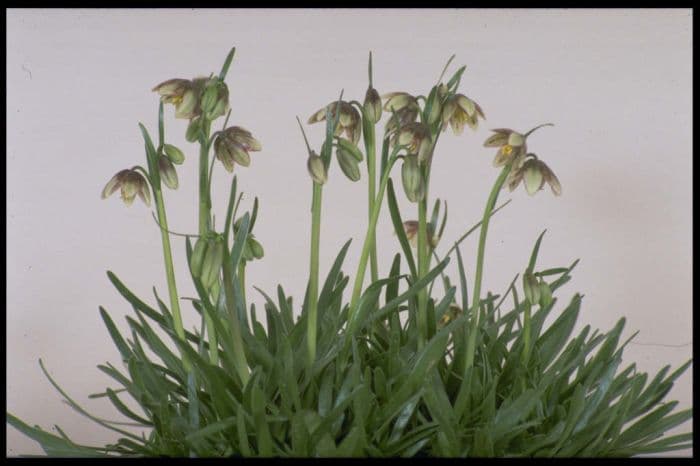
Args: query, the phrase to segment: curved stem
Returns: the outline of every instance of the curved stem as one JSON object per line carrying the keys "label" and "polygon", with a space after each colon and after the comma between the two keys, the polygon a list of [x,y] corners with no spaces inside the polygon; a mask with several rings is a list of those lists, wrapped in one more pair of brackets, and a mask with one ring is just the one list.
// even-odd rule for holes
{"label": "curved stem", "polygon": [[480,301],[480,295],[486,239],[490,218],[499,193],[505,181],[510,170],[510,163],[503,168],[494,185],[488,198],[482,221],[479,240],[475,275],[474,292],[472,296],[473,302],[471,309],[471,325],[468,337],[467,350],[464,369],[465,371],[473,365],[476,341],[476,335],[478,328]]}
{"label": "curved stem", "polygon": [[379,191],[374,203],[372,213],[365,237],[355,279],[348,317],[348,321],[351,321],[356,311],[357,305],[361,292],[371,244],[371,240],[375,232],[384,194],[388,181],[391,170],[397,159],[396,153],[398,152],[397,148],[387,162],[387,166],[381,180]]}
{"label": "curved stem", "polygon": [[554,124],[550,123],[546,123],[537,126],[533,128],[523,135],[523,137],[527,137],[535,131],[540,128],[547,126],[554,126]]}

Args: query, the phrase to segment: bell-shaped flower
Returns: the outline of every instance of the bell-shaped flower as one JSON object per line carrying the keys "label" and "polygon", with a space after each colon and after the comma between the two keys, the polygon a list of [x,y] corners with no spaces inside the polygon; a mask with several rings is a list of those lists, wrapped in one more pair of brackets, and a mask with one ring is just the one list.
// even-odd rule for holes
{"label": "bell-shaped flower", "polygon": [[505,183],[512,192],[518,185],[522,181],[528,194],[533,195],[544,187],[545,183],[549,184],[552,191],[557,196],[561,195],[561,186],[559,180],[549,167],[542,161],[537,158],[535,154],[530,153],[515,162]]}
{"label": "bell-shaped flower", "polygon": [[501,128],[491,130],[495,133],[484,142],[485,147],[499,147],[493,162],[494,167],[498,167],[503,166],[517,159],[525,154],[527,150],[526,140],[526,136],[511,129]]}
{"label": "bell-shaped flower", "polygon": [[214,149],[216,158],[220,160],[228,172],[233,172],[234,162],[247,167],[250,163],[249,151],[261,151],[261,144],[252,135],[249,131],[241,127],[236,126],[232,126],[218,133],[214,142]]}
{"label": "bell-shaped flower", "polygon": [[447,127],[448,123],[452,128],[453,132],[458,135],[462,133],[465,123],[475,131],[478,126],[478,118],[485,119],[485,116],[481,108],[476,102],[462,94],[456,94],[447,99],[442,109],[443,132]]}
{"label": "bell-shaped flower", "polygon": [[426,124],[418,122],[413,122],[402,126],[395,134],[393,140],[393,145],[406,145],[409,153],[418,155],[418,162],[423,162],[427,160],[432,149],[432,140],[428,126]]}
{"label": "bell-shaped flower", "polygon": [[102,199],[105,199],[118,190],[121,189],[121,198],[126,205],[130,206],[133,202],[137,194],[146,205],[150,206],[150,192],[147,181],[142,174],[134,169],[126,169],[120,171],[111,178],[104,188],[101,195]]}
{"label": "bell-shaped flower", "polygon": [[358,110],[349,103],[344,101],[339,102],[335,101],[314,113],[308,120],[308,125],[326,120],[326,114],[330,113],[332,119],[336,119],[336,112],[338,108],[340,112],[334,135],[341,136],[344,132],[347,139],[356,145],[359,141],[361,133],[361,118]]}
{"label": "bell-shaped flower", "polygon": [[163,82],[154,87],[152,91],[158,92],[163,103],[169,103],[174,105],[176,110],[175,118],[190,119],[200,114],[199,102],[200,98],[202,79],[200,78],[194,80],[190,80],[175,78]]}
{"label": "bell-shaped flower", "polygon": [[404,108],[411,108],[419,111],[419,106],[416,98],[413,96],[405,92],[393,92],[382,95],[382,99],[384,102],[384,110],[390,113],[393,112],[397,112]]}

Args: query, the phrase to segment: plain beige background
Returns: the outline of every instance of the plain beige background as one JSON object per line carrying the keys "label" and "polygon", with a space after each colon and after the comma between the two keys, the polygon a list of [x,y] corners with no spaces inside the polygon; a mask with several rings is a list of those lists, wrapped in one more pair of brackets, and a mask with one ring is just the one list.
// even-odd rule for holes
{"label": "plain beige background", "polygon": [[[256,234],[266,250],[265,260],[250,265],[248,283],[272,292],[279,282],[300,302],[307,276],[311,186],[306,170],[306,153],[294,116],[304,119],[345,90],[345,97],[362,100],[367,84],[367,52],[374,52],[374,83],[381,93],[400,90],[426,94],[451,53],[457,55],[449,74],[466,63],[461,90],[481,104],[488,118],[475,134],[467,128],[459,138],[448,131],[439,140],[430,195],[448,200],[450,216],[440,252],[478,220],[497,171],[490,165],[495,151],[481,147],[491,128],[510,127],[521,131],[550,120],[557,125],[532,135],[529,146],[557,173],[564,191],[559,199],[546,190],[531,198],[521,189],[500,196],[514,201],[491,221],[483,288],[502,293],[514,275],[524,269],[537,234],[547,227],[538,265],[545,267],[564,266],[581,257],[572,281],[560,291],[562,304],[578,291],[585,295],[579,323],[608,331],[622,315],[627,317],[626,335],[641,331],[625,352],[626,363],[636,362],[639,370],[655,372],[668,363],[675,367],[692,357],[691,232],[691,10],[12,10],[7,13],[7,191],[8,195],[7,410],[46,429],[57,423],[77,441],[97,444],[117,438],[71,411],[42,375],[37,362],[40,357],[67,392],[99,416],[116,417],[108,402],[86,398],[113,383],[94,366],[120,360],[97,312],[103,304],[123,329],[130,309],[108,282],[105,271],[112,270],[141,297],[152,303],[152,285],[166,296],[159,231],[140,200],[128,209],[116,197],[100,201],[101,188],[116,171],[145,161],[138,121],[156,131],[157,96],[149,90],[164,79],[217,73],[231,45],[238,50],[227,80],[231,90],[232,124],[246,126],[263,144],[263,152],[252,154],[252,167],[236,170],[249,207],[255,194],[262,199]],[[355,238],[344,271],[354,273],[366,224],[366,184],[351,184],[334,166],[324,192],[321,273],[325,274],[338,249],[350,237]],[[184,149],[189,159],[179,168],[180,190],[166,193],[171,230],[195,232],[196,147],[183,141],[186,122],[174,120],[172,108],[167,108],[167,138]],[[398,246],[385,210],[378,229],[381,272],[385,273]],[[217,163],[213,199],[217,218],[223,218],[230,177]],[[36,444],[8,427],[7,455],[41,452]],[[184,272],[184,242],[173,240],[181,296],[194,294]],[[691,407],[692,374],[687,371],[667,397]],[[468,274],[473,277],[476,234],[462,245]],[[322,126],[307,127],[313,146],[320,146]],[[400,195],[404,217],[412,218],[414,208]],[[187,327],[199,325],[185,301]],[[248,295],[261,300],[249,286]]]}

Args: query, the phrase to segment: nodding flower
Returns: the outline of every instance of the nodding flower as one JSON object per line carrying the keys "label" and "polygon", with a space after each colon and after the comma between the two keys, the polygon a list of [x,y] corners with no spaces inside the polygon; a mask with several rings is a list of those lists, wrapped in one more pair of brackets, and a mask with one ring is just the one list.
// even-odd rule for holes
{"label": "nodding flower", "polygon": [[[419,226],[419,222],[415,220],[410,220],[403,222],[404,233],[405,233],[411,247],[417,248],[418,232]],[[428,236],[430,237],[430,244],[432,248],[436,247],[438,243],[440,238],[435,234],[432,224],[428,223],[426,226]]]}
{"label": "nodding flower", "polygon": [[311,124],[326,120],[326,113],[329,112],[332,119],[336,118],[336,112],[339,106],[340,114],[338,118],[338,123],[335,129],[334,136],[341,136],[344,132],[347,139],[357,146],[361,133],[361,118],[357,109],[353,107],[350,103],[343,101],[338,102],[336,101],[315,112],[308,120],[308,124]]}
{"label": "nodding flower", "polygon": [[418,155],[418,162],[423,162],[427,160],[432,149],[432,139],[430,134],[430,130],[426,124],[418,122],[412,122],[403,126],[396,132],[392,141],[394,145],[406,145],[409,153]]}
{"label": "nodding flower", "polygon": [[241,127],[236,126],[232,126],[218,133],[214,142],[214,149],[216,158],[220,160],[228,172],[233,172],[234,162],[247,167],[250,163],[249,151],[261,151],[261,144],[252,135],[249,131]]}
{"label": "nodding flower", "polygon": [[544,187],[545,183],[549,184],[553,194],[557,196],[561,195],[561,186],[559,180],[549,167],[534,154],[529,153],[516,160],[505,183],[512,192],[522,180],[528,194],[533,195]]}
{"label": "nodding flower", "polygon": [[147,206],[150,206],[150,191],[148,187],[148,182],[143,175],[134,169],[124,169],[115,174],[106,185],[103,190],[101,196],[104,200],[120,188],[121,190],[121,198],[126,205],[130,206],[133,202],[137,194]]}
{"label": "nodding flower", "polygon": [[478,127],[478,118],[485,119],[485,116],[481,108],[476,102],[462,94],[457,94],[448,98],[443,107],[442,112],[443,132],[447,127],[448,123],[452,128],[453,132],[458,135],[462,133],[465,123],[475,131]]}
{"label": "nodding flower", "polygon": [[527,149],[525,136],[511,129],[500,128],[491,130],[496,133],[489,137],[484,143],[484,147],[499,147],[493,162],[494,167],[504,166],[512,161],[525,154]]}
{"label": "nodding flower", "polygon": [[167,104],[169,103],[174,105],[176,111],[175,118],[190,119],[200,114],[200,106],[201,92],[207,78],[198,78],[190,80],[175,78],[163,82],[154,87],[152,91],[157,92],[161,97],[161,101]]}

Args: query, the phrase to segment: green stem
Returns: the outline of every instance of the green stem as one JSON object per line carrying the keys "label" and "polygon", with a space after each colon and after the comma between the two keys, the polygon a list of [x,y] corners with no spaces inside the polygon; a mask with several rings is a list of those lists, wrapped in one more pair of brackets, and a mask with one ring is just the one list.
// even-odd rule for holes
{"label": "green stem", "polygon": [[[156,206],[159,224],[164,227],[160,229],[164,258],[166,275],[170,301],[176,335],[184,342],[186,342],[185,333],[183,325],[176,284],[172,256],[170,240],[169,236],[167,232],[168,226],[164,203],[160,186],[157,187],[153,186],[154,198]],[[185,354],[183,354],[183,364],[188,373],[191,367],[189,360]]]}
{"label": "green stem", "polygon": [[[418,260],[418,280],[428,273],[428,264],[429,258],[428,254],[427,233],[427,192],[422,200],[418,203],[418,219],[419,223],[418,232],[417,250]],[[426,286],[418,292],[417,323],[419,332],[418,349],[423,347],[428,338],[427,301],[428,298]]]}
{"label": "green stem", "polygon": [[223,280],[226,305],[229,312],[230,322],[230,328],[232,335],[234,353],[233,357],[235,369],[241,381],[243,386],[245,386],[250,376],[247,362],[243,346],[239,319],[236,307],[233,285],[234,276],[230,253],[227,246],[227,250],[223,264]]}
{"label": "green stem", "polygon": [[[376,153],[375,130],[375,126],[370,120],[365,117],[363,112],[363,132],[368,170],[368,216],[371,220],[371,215],[374,209],[374,205],[376,194]],[[376,232],[373,231],[370,240],[370,260],[371,278],[374,283],[378,278],[378,271],[376,241]]]}
{"label": "green stem", "polygon": [[307,335],[308,362],[310,368],[314,361],[316,353],[317,327],[318,295],[319,265],[320,231],[322,196],[322,185],[313,182],[312,209],[312,224],[311,239],[310,262],[310,272],[308,298]]}
{"label": "green stem", "polygon": [[471,309],[471,326],[468,337],[466,357],[464,371],[472,367],[475,353],[476,335],[478,327],[480,300],[480,294],[483,270],[483,265],[487,232],[491,215],[501,189],[510,171],[510,163],[503,168],[496,181],[487,201],[482,221],[478,246],[477,259],[475,275],[474,292],[472,296],[473,302]]}
{"label": "green stem", "polygon": [[[209,152],[209,142],[210,122],[205,121],[203,126],[204,136],[200,144],[199,173],[199,236],[205,236],[210,230],[211,207],[210,192],[210,173],[208,160]],[[218,351],[218,342],[216,330],[212,318],[209,314],[205,313],[205,322],[209,339],[209,350],[210,362],[214,365],[218,365],[219,358]],[[210,291],[214,302],[218,302],[218,297],[220,290],[217,282]]]}
{"label": "green stem", "polygon": [[348,317],[348,321],[352,320],[357,307],[357,303],[361,294],[363,282],[373,238],[374,236],[384,194],[388,181],[391,170],[397,159],[395,150],[389,160],[385,171],[382,176],[379,191],[376,197],[364,241],[353,289]]}
{"label": "green stem", "polygon": [[242,299],[244,304],[246,303],[245,290],[245,261],[241,260],[238,267],[238,276],[240,284],[241,294]]}
{"label": "green stem", "polygon": [[529,358],[531,346],[531,305],[527,299],[524,308],[523,333],[523,337],[524,349],[522,355],[522,366],[526,368]]}

